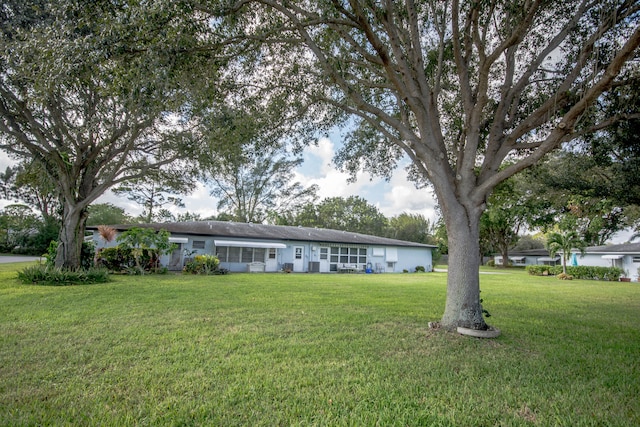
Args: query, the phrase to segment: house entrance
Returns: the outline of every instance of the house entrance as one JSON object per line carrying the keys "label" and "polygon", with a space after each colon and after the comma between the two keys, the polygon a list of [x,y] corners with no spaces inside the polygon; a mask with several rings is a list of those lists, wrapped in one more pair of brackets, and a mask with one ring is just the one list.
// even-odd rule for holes
{"label": "house entrance", "polygon": [[294,254],[293,271],[296,272],[304,272],[304,247],[302,246],[294,246]]}
{"label": "house entrance", "polygon": [[174,271],[178,270],[182,270],[181,259],[182,261],[183,243],[173,243],[177,246],[171,254],[169,262],[168,269]]}

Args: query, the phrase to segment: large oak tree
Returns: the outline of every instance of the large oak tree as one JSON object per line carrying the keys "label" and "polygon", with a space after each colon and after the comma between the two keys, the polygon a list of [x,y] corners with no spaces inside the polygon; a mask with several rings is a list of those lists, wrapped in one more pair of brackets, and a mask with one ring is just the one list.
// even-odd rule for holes
{"label": "large oak tree", "polygon": [[[519,1],[321,0],[313,1],[241,0],[228,2],[227,22],[235,25],[237,40],[260,47],[255,74],[246,78],[256,86],[255,92],[291,93],[291,102],[282,105],[325,106],[326,118],[339,109],[356,120],[359,126],[347,141],[339,160],[348,169],[355,170],[363,165],[386,174],[403,154],[411,159],[415,178],[432,183],[443,213],[449,239],[449,268],[446,305],[441,324],[448,329],[458,326],[486,329],[479,297],[479,221],[489,195],[499,183],[539,161],[546,154],[575,138],[609,124],[620,117],[608,117],[596,122],[583,120],[591,105],[612,87],[626,84],[638,76],[630,75],[628,63],[636,59],[640,37],[638,1],[605,1]],[[202,2],[201,11],[217,12]]]}
{"label": "large oak tree", "polygon": [[[197,68],[198,57],[184,54],[195,42],[193,36],[200,23],[183,3],[157,1],[145,3],[104,1],[80,2],[61,0],[8,0],[1,7],[0,42],[3,54],[0,58],[0,148],[18,159],[31,159],[37,161],[52,181],[56,183],[62,209],[62,222],[55,266],[74,268],[80,266],[80,250],[84,235],[87,207],[113,185],[145,176],[149,170],[161,168],[191,156],[199,147],[187,131],[188,111],[180,108],[185,105],[181,83],[188,84],[185,68]],[[184,170],[194,162],[183,163]],[[179,116],[170,114],[179,111]]]}

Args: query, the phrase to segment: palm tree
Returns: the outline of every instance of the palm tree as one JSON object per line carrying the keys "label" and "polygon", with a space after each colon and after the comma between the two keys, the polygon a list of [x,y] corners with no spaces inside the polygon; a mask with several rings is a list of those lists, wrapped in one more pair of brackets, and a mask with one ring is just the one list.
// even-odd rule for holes
{"label": "palm tree", "polygon": [[547,247],[550,257],[554,257],[558,252],[562,252],[562,259],[563,273],[566,274],[566,264],[573,248],[578,249],[584,255],[586,244],[580,237],[576,231],[565,231],[560,233],[554,232],[547,236]]}

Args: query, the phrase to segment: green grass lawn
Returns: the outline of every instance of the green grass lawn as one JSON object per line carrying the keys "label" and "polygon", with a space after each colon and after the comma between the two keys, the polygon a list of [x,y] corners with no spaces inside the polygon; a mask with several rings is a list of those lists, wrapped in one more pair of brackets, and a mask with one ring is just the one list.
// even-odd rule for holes
{"label": "green grass lawn", "polygon": [[225,276],[117,276],[107,285],[49,287],[21,285],[14,279],[20,264],[0,265],[0,425],[228,425],[471,426],[517,425],[616,426],[640,426],[640,283],[571,282],[527,275],[524,271],[510,270],[481,276],[484,305],[493,315],[488,322],[504,331],[496,340],[481,340],[428,329],[427,322],[440,318],[444,305],[446,273],[382,275],[236,274]]}

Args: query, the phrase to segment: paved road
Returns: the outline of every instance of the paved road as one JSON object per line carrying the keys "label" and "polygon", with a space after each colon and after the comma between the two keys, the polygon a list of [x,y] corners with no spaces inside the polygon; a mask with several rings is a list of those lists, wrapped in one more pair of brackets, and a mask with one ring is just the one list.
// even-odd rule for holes
{"label": "paved road", "polygon": [[40,257],[30,256],[13,255],[10,255],[6,256],[0,256],[0,263],[4,263],[25,262],[31,262],[40,260]]}

